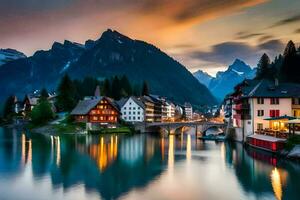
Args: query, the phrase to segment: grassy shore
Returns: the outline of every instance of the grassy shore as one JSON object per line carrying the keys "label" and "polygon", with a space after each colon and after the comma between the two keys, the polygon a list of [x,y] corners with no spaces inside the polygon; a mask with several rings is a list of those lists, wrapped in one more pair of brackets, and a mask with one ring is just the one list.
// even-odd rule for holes
{"label": "grassy shore", "polygon": [[114,128],[102,128],[98,130],[90,130],[89,133],[94,134],[132,134],[133,132],[133,131],[130,127],[124,126],[120,127]]}

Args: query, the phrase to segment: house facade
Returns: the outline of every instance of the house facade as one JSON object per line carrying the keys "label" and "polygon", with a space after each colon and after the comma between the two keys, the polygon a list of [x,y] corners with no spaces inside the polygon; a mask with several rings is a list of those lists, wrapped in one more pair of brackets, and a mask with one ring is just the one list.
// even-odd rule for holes
{"label": "house facade", "polygon": [[225,99],[225,114],[227,121],[235,131],[236,140],[244,142],[246,137],[254,134],[258,134],[265,131],[272,131],[280,133],[287,132],[287,126],[286,121],[294,117],[299,117],[300,109],[298,98],[300,97],[300,85],[287,83],[277,84],[269,80],[247,80],[237,86],[236,87],[234,92]]}
{"label": "house facade", "polygon": [[93,124],[104,125],[115,124],[117,123],[120,116],[120,112],[118,108],[114,103],[113,100],[107,97],[95,97],[95,98],[83,100],[78,103],[71,113],[71,114],[74,118],[76,122],[83,122]]}
{"label": "house facade", "polygon": [[193,109],[191,104],[186,102],[184,105],[184,109],[185,117],[187,120],[192,120],[193,118]]}
{"label": "house facade", "polygon": [[130,97],[124,101],[119,105],[120,107],[121,112],[122,116],[121,117],[124,121],[131,122],[143,122],[146,116],[145,115],[145,106],[142,101],[138,100],[137,98],[132,96],[133,97]]}

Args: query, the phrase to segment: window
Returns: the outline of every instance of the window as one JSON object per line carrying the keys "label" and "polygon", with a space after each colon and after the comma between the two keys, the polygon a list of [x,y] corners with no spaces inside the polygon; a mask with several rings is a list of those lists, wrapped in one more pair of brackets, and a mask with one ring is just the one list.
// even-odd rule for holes
{"label": "window", "polygon": [[257,116],[264,116],[264,110],[257,110]]}
{"label": "window", "polygon": [[279,98],[271,98],[270,100],[270,104],[279,104]]}
{"label": "window", "polygon": [[135,116],[133,116],[133,120],[135,120]]}
{"label": "window", "polygon": [[123,112],[124,115],[126,115],[126,112]]}
{"label": "window", "polygon": [[257,104],[264,104],[264,98],[257,98]]}
{"label": "window", "polygon": [[124,110],[126,110],[126,107],[124,107]]}
{"label": "window", "polygon": [[131,107],[129,107],[129,110],[131,110]]}
{"label": "window", "polygon": [[129,116],[129,120],[131,120],[131,116]]}
{"label": "window", "polygon": [[133,107],[133,111],[134,110],[137,108]]}
{"label": "window", "polygon": [[135,112],[133,112],[133,115],[135,115]]}
{"label": "window", "polygon": [[133,103],[129,102],[129,106],[130,105]]}
{"label": "window", "polygon": [[278,110],[270,110],[270,117],[279,117],[280,115],[280,111]]}
{"label": "window", "polygon": [[124,117],[125,120],[127,120],[127,117]]}
{"label": "window", "polygon": [[138,107],[138,111],[139,110],[142,108]]}
{"label": "window", "polygon": [[138,118],[139,121],[140,119],[140,117],[136,117]]}
{"label": "window", "polygon": [[257,126],[258,131],[259,130],[263,130],[263,124],[262,123],[258,123]]}
{"label": "window", "polygon": [[137,113],[139,116],[140,112],[140,111],[138,111]]}
{"label": "window", "polygon": [[129,116],[131,114],[130,110],[129,112]]}

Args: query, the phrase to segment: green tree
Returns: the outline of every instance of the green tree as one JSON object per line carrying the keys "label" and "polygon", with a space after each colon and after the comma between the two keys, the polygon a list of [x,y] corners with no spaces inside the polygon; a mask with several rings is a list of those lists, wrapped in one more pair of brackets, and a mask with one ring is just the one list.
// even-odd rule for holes
{"label": "green tree", "polygon": [[143,82],[142,90],[141,94],[144,96],[150,95],[149,94],[149,89],[148,85],[146,81]]}
{"label": "green tree", "polygon": [[121,81],[121,85],[123,89],[121,93],[124,94],[121,96],[131,96],[133,92],[132,89],[132,87],[127,77],[128,76],[123,75],[121,78],[120,83]]}
{"label": "green tree", "polygon": [[67,74],[62,78],[62,79],[58,87],[57,92],[57,99],[56,103],[59,111],[70,111],[76,106],[77,100],[77,95],[76,88],[73,82],[69,77]]}
{"label": "green tree", "polygon": [[285,57],[294,56],[296,53],[297,52],[296,49],[294,42],[290,40],[287,44],[287,45],[284,51],[284,55]]}
{"label": "green tree", "polygon": [[115,99],[115,100],[119,100],[121,97],[121,90],[122,88],[120,83],[120,79],[116,76],[114,78],[113,76],[112,84],[111,97]]}
{"label": "green tree", "polygon": [[49,95],[47,90],[44,88],[41,90],[41,95],[40,99],[44,99],[42,100],[48,99]]}
{"label": "green tree", "polygon": [[299,67],[300,63],[300,58],[298,54],[297,56],[297,51],[295,45],[292,41],[289,41],[284,51],[284,58],[283,63],[280,70],[281,79],[284,81],[293,82],[300,82],[299,75],[300,77],[300,71]]}
{"label": "green tree", "polygon": [[260,59],[258,65],[257,69],[256,78],[259,79],[267,78],[269,75],[270,60],[267,54],[265,52]]}
{"label": "green tree", "polygon": [[11,95],[12,96],[9,96],[6,100],[4,105],[3,116],[5,119],[10,120],[12,117],[14,113],[15,100],[15,96]]}
{"label": "green tree", "polygon": [[111,97],[111,86],[110,81],[106,78],[104,81],[103,85],[103,89],[102,94],[105,96]]}
{"label": "green tree", "polygon": [[32,109],[30,116],[31,116],[31,120],[33,124],[38,125],[44,124],[48,122],[49,121],[54,118],[54,114],[51,108],[51,105],[47,100],[43,99]]}

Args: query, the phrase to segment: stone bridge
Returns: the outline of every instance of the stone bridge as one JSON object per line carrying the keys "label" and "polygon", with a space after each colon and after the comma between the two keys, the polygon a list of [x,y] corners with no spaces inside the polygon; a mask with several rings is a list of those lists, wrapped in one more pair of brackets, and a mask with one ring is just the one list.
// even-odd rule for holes
{"label": "stone bridge", "polygon": [[216,127],[224,129],[225,128],[225,124],[224,123],[220,123],[205,121],[191,121],[189,122],[162,122],[146,123],[145,125],[145,129],[147,130],[163,129],[167,131],[169,133],[174,133],[175,131],[176,130],[185,127],[191,127],[195,128],[197,134],[199,130],[202,133],[204,133],[209,129],[213,127]]}

